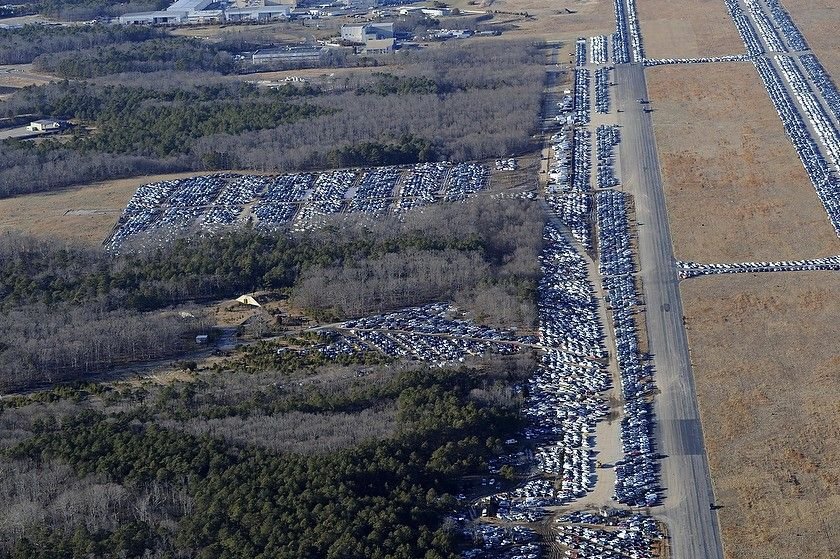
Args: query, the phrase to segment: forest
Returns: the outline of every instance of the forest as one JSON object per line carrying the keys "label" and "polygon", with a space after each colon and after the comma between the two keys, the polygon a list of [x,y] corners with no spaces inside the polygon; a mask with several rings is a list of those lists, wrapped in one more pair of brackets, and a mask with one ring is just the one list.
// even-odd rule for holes
{"label": "forest", "polygon": [[[235,297],[242,293],[263,289],[285,290],[293,303],[320,318],[351,317],[441,300],[453,300],[488,324],[532,326],[536,320],[535,295],[543,217],[536,202],[479,197],[462,204],[436,206],[403,221],[336,225],[302,235],[269,234],[247,229],[218,236],[179,239],[166,249],[112,257],[102,252],[12,235],[0,238],[0,388],[22,389],[57,380],[79,380],[114,365],[170,355],[191,346],[190,338],[207,327],[197,310],[193,321],[160,312],[193,302]],[[128,325],[113,335],[117,323]]]}
{"label": "forest", "polygon": [[[464,542],[450,515],[463,510],[458,494],[480,491],[480,477],[495,475],[501,488],[518,472],[490,469],[525,420],[520,411],[538,355],[527,348],[513,355],[474,356],[442,366],[393,358],[373,350],[335,354],[322,350],[329,337],[307,328],[311,320],[337,320],[446,300],[479,324],[529,331],[537,322],[536,293],[545,214],[537,202],[508,192],[488,192],[461,203],[442,204],[384,219],[328,220],[322,229],[304,232],[241,229],[176,238],[159,248],[128,250],[116,255],[55,240],[8,234],[0,236],[0,547],[0,557],[46,559],[98,557],[152,559],[201,558],[455,559]],[[540,100],[543,59],[539,45],[523,42],[445,45],[430,51],[397,53],[376,59],[377,71],[359,70],[326,84],[258,88],[237,76],[222,48],[155,34],[112,35],[95,25],[54,34],[23,30],[8,53],[68,79],[19,91],[0,103],[0,115],[33,114],[69,118],[74,126],[61,140],[0,144],[0,197],[51,190],[99,179],[221,167],[276,171],[507,156],[531,150]],[[305,326],[277,327],[270,336],[238,336],[246,331],[219,320],[220,301],[265,289]],[[43,0],[42,11],[76,18],[156,7],[153,1]],[[211,344],[197,348],[195,335],[210,334]],[[182,42],[182,54],[167,50]]]}
{"label": "forest", "polygon": [[[0,415],[0,469],[5,481],[0,491],[5,506],[0,513],[0,552],[11,557],[165,557],[169,556],[242,557],[451,558],[457,549],[457,535],[443,518],[456,509],[455,494],[465,489],[465,475],[487,473],[487,459],[501,451],[502,440],[520,426],[521,393],[515,386],[530,373],[533,361],[523,357],[461,367],[429,370],[421,367],[380,368],[364,378],[342,376],[342,367],[330,369],[334,382],[324,381],[322,367],[313,370],[318,383],[284,391],[276,382],[309,377],[263,369],[260,376],[276,380],[262,395],[252,379],[223,369],[196,381],[118,391],[95,386],[58,393],[46,401],[35,395],[5,404]],[[250,400],[264,411],[242,404],[226,420],[195,421],[210,399],[229,393],[233,382],[254,394]],[[309,444],[298,440],[296,430],[279,427],[305,417],[308,423]],[[335,434],[338,423],[348,424],[337,439]],[[317,442],[323,436],[332,442],[325,446]],[[273,403],[273,410],[258,402]]]}
{"label": "forest", "polygon": [[140,43],[155,38],[165,37],[162,31],[147,27],[109,26],[101,25],[63,26],[25,25],[18,29],[0,29],[0,64],[23,64],[30,63],[40,56],[52,53],[67,53],[107,45]]}
{"label": "forest", "polygon": [[481,46],[443,46],[433,52],[394,55],[394,61],[407,69],[397,78],[378,73],[348,77],[344,86],[326,91],[314,86],[288,86],[276,91],[257,90],[210,72],[189,78],[187,72],[154,72],[153,76],[131,72],[118,75],[121,85],[71,81],[24,89],[0,104],[0,115],[33,114],[70,117],[81,121],[70,136],[58,141],[40,143],[36,149],[25,142],[8,141],[0,145],[0,197],[44,191],[96,180],[161,172],[216,169],[222,166],[258,171],[322,170],[336,165],[423,161],[429,159],[459,161],[506,156],[530,150],[538,112],[542,75],[542,56],[537,46],[526,43],[488,44]]}

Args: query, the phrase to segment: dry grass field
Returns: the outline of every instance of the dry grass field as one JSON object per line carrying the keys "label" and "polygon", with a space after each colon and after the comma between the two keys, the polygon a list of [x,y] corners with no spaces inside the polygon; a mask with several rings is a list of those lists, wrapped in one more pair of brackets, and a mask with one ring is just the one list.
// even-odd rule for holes
{"label": "dry grass field", "polygon": [[814,190],[788,138],[755,69],[748,63],[725,64],[658,67],[647,71],[650,98],[654,109],[653,118],[676,256],[681,259],[713,262],[790,259],[840,254],[840,243]]}
{"label": "dry grass field", "polygon": [[165,179],[190,176],[196,173],[181,173],[168,175],[148,176],[113,180],[82,187],[63,189],[53,193],[43,193],[0,199],[0,233],[15,231],[40,237],[57,238],[74,243],[89,245],[100,245],[110,232],[128,201],[140,185]]}
{"label": "dry grass field", "polygon": [[672,58],[712,56],[740,54],[745,52],[745,48],[737,30],[727,12],[723,0],[637,0],[637,7],[646,56],[652,58]]}
{"label": "dry grass field", "polygon": [[834,0],[784,0],[783,4],[817,56],[837,83],[840,78],[840,34],[836,31],[840,25],[840,5]]}
{"label": "dry grass field", "polygon": [[840,543],[840,348],[836,342],[840,337],[840,274],[829,272],[812,272],[700,278],[683,282],[682,291],[697,390],[717,503],[727,559],[836,558]]}
{"label": "dry grass field", "polygon": [[[581,36],[589,36],[614,33],[615,29],[614,9],[612,0],[558,0],[551,2],[544,0],[477,0],[476,5],[470,5],[467,0],[456,0],[447,4],[468,11],[485,10],[503,12],[495,14],[492,23],[511,27],[510,31],[506,31],[502,37],[553,40],[572,41]],[[515,15],[526,11],[531,17],[526,19]]]}

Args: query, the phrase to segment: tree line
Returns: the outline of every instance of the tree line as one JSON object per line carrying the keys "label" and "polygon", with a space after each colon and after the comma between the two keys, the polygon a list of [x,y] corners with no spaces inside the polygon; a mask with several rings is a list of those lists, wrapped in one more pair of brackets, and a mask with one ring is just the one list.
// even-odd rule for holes
{"label": "tree line", "polygon": [[91,25],[79,26],[50,26],[31,24],[15,29],[0,29],[0,64],[23,64],[30,63],[40,56],[53,53],[67,53],[106,45],[121,44],[134,44],[164,36],[163,32],[149,27]]}

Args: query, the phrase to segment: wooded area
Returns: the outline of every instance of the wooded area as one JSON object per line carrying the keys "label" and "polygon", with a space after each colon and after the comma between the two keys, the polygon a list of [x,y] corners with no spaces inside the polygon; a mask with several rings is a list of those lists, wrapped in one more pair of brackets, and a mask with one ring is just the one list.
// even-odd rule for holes
{"label": "wooded area", "polygon": [[[10,415],[18,414],[18,427],[30,433],[3,453],[0,465],[11,481],[2,490],[6,506],[0,514],[0,550],[14,558],[83,557],[89,554],[131,557],[183,554],[205,557],[242,556],[380,558],[455,558],[456,534],[443,523],[442,516],[456,504],[452,495],[462,489],[462,476],[486,471],[486,459],[501,450],[501,440],[519,426],[517,392],[509,387],[530,372],[512,362],[492,368],[416,369],[398,373],[390,379],[396,430],[346,449],[305,455],[267,450],[163,429],[152,408],[140,404],[130,412],[78,406],[73,413],[64,408],[62,423],[41,419],[23,427],[19,408],[0,415],[0,425],[7,427]],[[507,392],[507,400],[482,398],[480,393],[500,389]],[[353,417],[366,417],[382,420],[381,414],[362,411]],[[76,507],[65,505],[74,498]]]}
{"label": "wooded area", "polygon": [[[408,75],[392,78],[380,73],[373,76],[348,78],[343,87],[326,91],[310,86],[288,86],[272,91],[220,81],[215,73],[190,80],[177,73],[155,72],[154,85],[142,85],[150,80],[131,72],[120,79],[132,86],[70,82],[27,88],[0,104],[0,115],[33,114],[76,119],[96,130],[88,133],[85,126],[77,127],[69,138],[41,143],[36,148],[25,142],[6,141],[0,148],[0,197],[49,190],[96,180],[152,173],[229,168],[263,171],[313,170],[343,165],[425,161],[429,159],[458,161],[507,156],[532,149],[532,134],[536,128],[542,79],[542,56],[534,44],[510,43],[503,45],[444,47],[428,53],[395,55],[392,61],[408,65]],[[150,70],[171,67],[166,64],[138,61]],[[131,57],[146,50],[130,48]],[[165,86],[169,75],[173,86]]]}

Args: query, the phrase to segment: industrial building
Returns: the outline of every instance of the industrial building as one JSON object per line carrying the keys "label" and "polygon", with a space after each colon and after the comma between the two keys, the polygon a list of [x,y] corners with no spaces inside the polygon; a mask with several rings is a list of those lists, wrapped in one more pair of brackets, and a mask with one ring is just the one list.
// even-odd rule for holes
{"label": "industrial building", "polygon": [[28,126],[27,124],[26,130],[30,132],[45,132],[49,131],[60,130],[63,124],[60,121],[48,119],[39,119],[41,120],[32,121]]}
{"label": "industrial building", "polygon": [[356,25],[343,25],[341,28],[341,39],[347,42],[357,44],[364,45],[363,53],[371,54],[382,54],[390,52],[394,49],[395,44],[394,23],[367,23]]}
{"label": "industrial building", "polygon": [[288,4],[272,3],[266,0],[240,0],[228,7],[223,4],[220,8],[206,9],[217,3],[212,0],[177,0],[165,10],[124,14],[118,18],[121,24],[168,25],[201,24],[229,22],[261,22],[287,18],[294,5]]}
{"label": "industrial building", "polygon": [[316,63],[320,61],[321,55],[328,52],[327,47],[313,46],[289,46],[269,49],[261,49],[255,52],[252,56],[252,64],[261,64],[275,62],[298,63]]}

